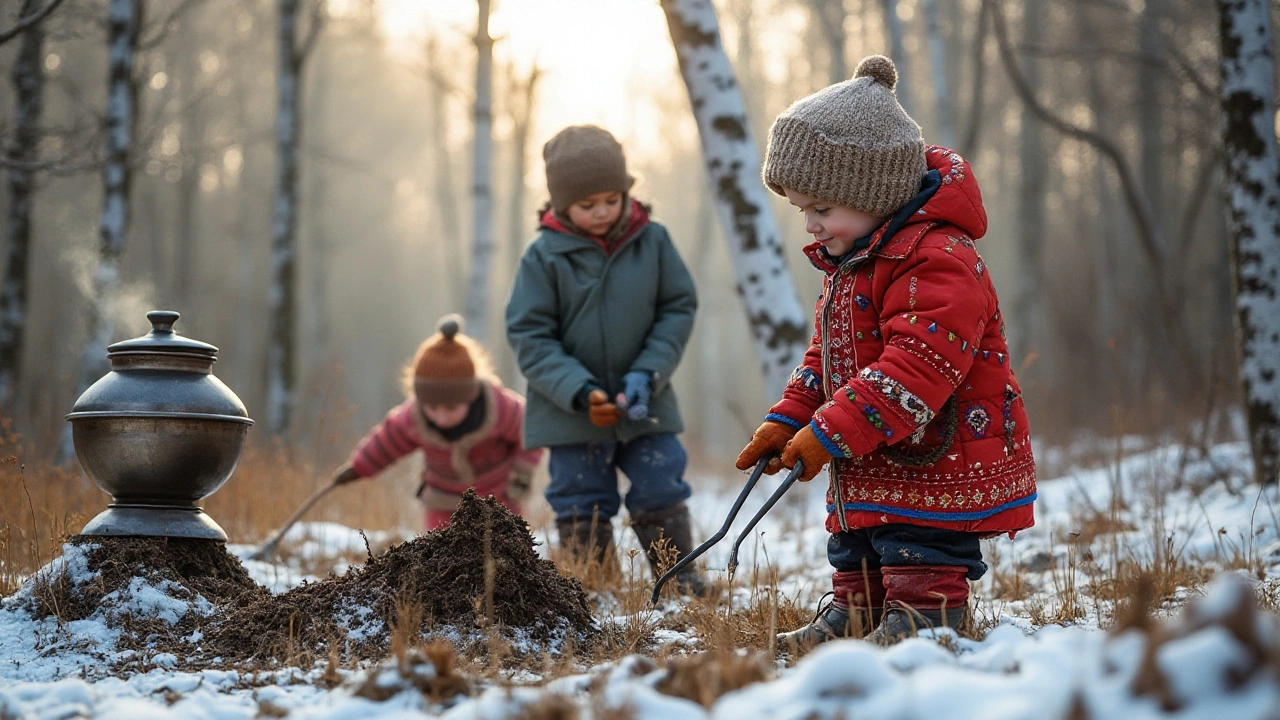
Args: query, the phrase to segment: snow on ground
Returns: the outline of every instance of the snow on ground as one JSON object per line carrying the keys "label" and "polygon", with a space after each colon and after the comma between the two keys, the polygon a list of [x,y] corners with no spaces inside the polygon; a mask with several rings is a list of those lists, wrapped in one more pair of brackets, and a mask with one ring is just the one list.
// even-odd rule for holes
{"label": "snow on ground", "polygon": [[[1125,558],[1148,558],[1162,553],[1212,568],[1250,567],[1261,571],[1267,584],[1280,582],[1280,491],[1248,484],[1248,448],[1237,442],[1212,448],[1206,457],[1188,460],[1178,446],[1137,451],[1105,468],[1073,471],[1040,483],[1036,528],[983,544],[993,570],[974,588],[995,626],[981,643],[947,634],[940,643],[921,637],[884,650],[854,640],[828,644],[770,680],[723,695],[710,709],[657,691],[666,671],[638,655],[547,682],[528,672],[510,679],[511,687],[482,687],[475,695],[429,700],[393,665],[341,672],[342,682],[327,691],[318,670],[285,669],[259,678],[233,671],[181,672],[166,668],[163,653],[149,658],[149,672],[106,678],[101,672],[113,659],[115,635],[103,613],[59,627],[55,619],[33,620],[30,584],[0,604],[0,718],[247,718],[266,716],[336,720],[343,718],[510,718],[553,701],[577,708],[583,718],[611,716],[628,707],[637,718],[824,718],[833,717],[1007,719],[1075,716],[1097,718],[1271,718],[1280,704],[1280,667],[1247,638],[1260,638],[1280,655],[1280,634],[1273,615],[1247,616],[1241,602],[1259,580],[1242,572],[1225,572],[1189,608],[1169,608],[1170,628],[1159,642],[1133,630],[1116,636],[1098,629],[1111,621],[1095,611],[1066,626],[1036,626],[1028,611],[1033,602],[1056,603],[1065,578],[1080,584],[1104,575]],[[813,604],[829,582],[821,515],[822,479],[795,487],[743,542],[735,583],[745,587],[757,572],[777,570],[782,592],[805,605]],[[292,557],[310,561],[364,554],[364,541],[354,530],[314,522],[294,529]],[[743,478],[697,478],[692,507],[701,536],[707,537],[721,525]],[[112,602],[168,618],[205,610],[198,599],[183,601],[143,582]],[[780,479],[764,478],[725,538],[704,557],[710,573],[723,573],[732,542]],[[255,579],[278,593],[308,578],[294,564],[245,562]],[[1034,589],[1027,600],[996,601],[996,576],[1020,573]],[[43,571],[89,581],[81,549],[70,549]],[[660,642],[690,646],[691,637],[663,629]],[[1120,532],[1093,534],[1085,525],[1101,520]],[[623,549],[636,546],[628,531],[617,530]],[[367,698],[366,686],[375,686],[382,701]],[[254,547],[231,546],[243,559]]]}

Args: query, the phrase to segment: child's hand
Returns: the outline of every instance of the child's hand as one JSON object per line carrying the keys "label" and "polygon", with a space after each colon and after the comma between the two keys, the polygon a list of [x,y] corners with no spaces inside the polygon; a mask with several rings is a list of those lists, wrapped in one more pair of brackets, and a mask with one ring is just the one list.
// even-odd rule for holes
{"label": "child's hand", "polygon": [[621,408],[625,408],[628,418],[635,420],[642,420],[648,416],[648,409],[652,388],[652,377],[648,372],[632,371],[623,376],[624,392],[619,395],[618,404]]}
{"label": "child's hand", "polygon": [[810,426],[806,425],[787,444],[782,454],[781,465],[788,469],[794,468],[797,460],[802,461],[804,466],[801,474],[797,479],[802,482],[807,482],[817,475],[819,471],[831,461],[832,456],[822,445]]}
{"label": "child's hand", "polygon": [[588,396],[590,422],[598,427],[606,428],[614,425],[619,421],[622,414],[617,405],[608,401],[608,396],[604,390],[598,388],[591,390]]}
{"label": "child's hand", "polygon": [[[751,440],[738,456],[735,466],[740,470],[748,470],[758,463],[760,459],[769,453],[781,453],[787,444],[797,432],[794,428],[782,423],[774,421],[765,421],[755,432]],[[782,467],[780,459],[776,457],[768,462],[765,472],[771,475],[777,473]]]}
{"label": "child's hand", "polygon": [[508,481],[507,494],[510,499],[522,504],[529,497],[532,486],[532,478],[531,471],[524,469],[513,469]]}

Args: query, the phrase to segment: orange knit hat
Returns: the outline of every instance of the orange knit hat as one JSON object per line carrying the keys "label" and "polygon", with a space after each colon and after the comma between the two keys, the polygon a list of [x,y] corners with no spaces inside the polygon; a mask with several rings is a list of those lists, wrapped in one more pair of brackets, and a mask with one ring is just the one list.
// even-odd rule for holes
{"label": "orange knit hat", "polygon": [[438,332],[427,339],[418,348],[413,363],[413,390],[418,401],[426,405],[442,405],[469,404],[477,398],[480,388],[469,338],[459,335],[463,325],[463,318],[455,314],[448,314],[438,321]]}

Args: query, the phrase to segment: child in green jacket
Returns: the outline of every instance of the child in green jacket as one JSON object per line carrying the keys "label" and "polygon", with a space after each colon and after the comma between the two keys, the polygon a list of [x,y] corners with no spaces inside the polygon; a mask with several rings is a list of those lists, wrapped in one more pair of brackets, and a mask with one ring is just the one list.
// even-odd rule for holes
{"label": "child in green jacket", "polygon": [[[634,529],[656,573],[664,556],[662,537],[681,557],[694,547],[686,500],[692,492],[683,477],[688,457],[676,434],[684,429],[670,379],[689,339],[696,309],[694,282],[663,225],[650,221],[648,208],[628,194],[634,180],[627,172],[623,149],[610,133],[593,125],[565,127],[543,147],[550,202],[541,215],[539,234],[522,256],[506,310],[507,336],[529,385],[523,444],[527,447],[550,447],[548,501],[555,512],[560,542],[577,556],[601,561],[613,555],[611,520],[621,507],[617,471],[625,472],[632,486],[624,498]],[[692,570],[680,576],[687,590],[705,592],[702,576]]]}

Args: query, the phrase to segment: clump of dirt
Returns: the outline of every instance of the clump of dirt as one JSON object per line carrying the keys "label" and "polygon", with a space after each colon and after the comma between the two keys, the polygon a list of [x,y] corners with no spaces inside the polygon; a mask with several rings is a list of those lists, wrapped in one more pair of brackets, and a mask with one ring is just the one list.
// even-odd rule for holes
{"label": "clump of dirt", "polygon": [[413,632],[396,626],[410,616],[421,634],[454,627],[461,635],[491,627],[509,639],[531,641],[545,647],[570,637],[577,648],[589,645],[597,629],[579,581],[562,576],[551,561],[538,558],[527,524],[493,499],[481,499],[468,490],[448,526],[399,545],[342,575],[302,585],[282,595],[261,597],[233,611],[203,643],[206,656],[220,656],[225,661],[292,659],[308,654],[323,657],[336,647],[350,659],[380,659],[386,655],[394,632]]}
{"label": "clump of dirt", "polygon": [[88,570],[97,576],[76,586],[57,613],[63,621],[86,619],[102,606],[103,598],[113,593],[125,593],[137,577],[151,585],[170,587],[191,599],[197,594],[219,607],[232,606],[244,600],[270,595],[266,590],[254,582],[237,558],[227,553],[224,543],[213,540],[181,538],[88,536],[72,536],[67,543],[87,548]]}

